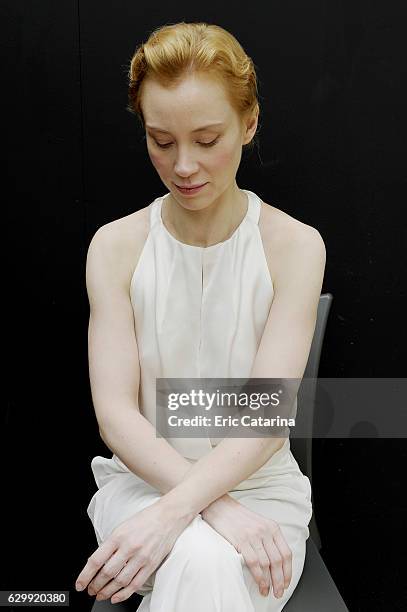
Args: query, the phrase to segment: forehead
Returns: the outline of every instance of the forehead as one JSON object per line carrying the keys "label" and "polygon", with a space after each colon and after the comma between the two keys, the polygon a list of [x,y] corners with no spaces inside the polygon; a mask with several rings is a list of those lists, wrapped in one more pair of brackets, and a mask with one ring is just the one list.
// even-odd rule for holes
{"label": "forehead", "polygon": [[144,82],[141,97],[141,105],[146,126],[153,126],[170,131],[178,126],[192,130],[202,126],[219,123],[228,124],[233,116],[234,110],[229,103],[225,89],[220,82],[210,76],[193,74],[185,78],[177,84],[170,87],[163,86],[155,80],[149,78]]}

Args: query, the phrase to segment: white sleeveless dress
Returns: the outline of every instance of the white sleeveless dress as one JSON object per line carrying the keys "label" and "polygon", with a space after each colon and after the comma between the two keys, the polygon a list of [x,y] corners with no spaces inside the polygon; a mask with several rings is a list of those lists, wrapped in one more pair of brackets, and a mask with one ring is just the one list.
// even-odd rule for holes
{"label": "white sleeveless dress", "polygon": [[[141,413],[155,426],[156,378],[249,378],[251,370],[273,299],[274,291],[259,229],[261,200],[254,192],[244,189],[248,199],[246,216],[231,237],[224,241],[207,247],[188,245],[177,240],[164,225],[161,214],[163,200],[170,194],[156,198],[149,206],[150,229],[132,277],[130,289],[140,361],[140,383],[139,404]],[[312,510],[310,481],[301,471],[290,449],[289,437],[283,446],[253,475],[228,493],[251,510],[276,521],[293,553],[293,570],[291,583],[281,599],[275,598],[271,588],[268,598],[262,597],[242,555],[198,514],[179,537],[170,553],[138,592],[145,596],[138,610],[147,611],[184,612],[191,610],[191,600],[195,612],[222,610],[269,612],[281,610],[291,595],[302,573]],[[108,457],[95,456],[90,464],[98,488],[86,510],[94,528],[99,546],[121,522],[158,500],[162,494],[130,471],[117,456]],[[183,456],[193,463],[208,452],[222,440],[207,438],[167,438],[168,442]],[[198,563],[196,574],[184,571]]]}

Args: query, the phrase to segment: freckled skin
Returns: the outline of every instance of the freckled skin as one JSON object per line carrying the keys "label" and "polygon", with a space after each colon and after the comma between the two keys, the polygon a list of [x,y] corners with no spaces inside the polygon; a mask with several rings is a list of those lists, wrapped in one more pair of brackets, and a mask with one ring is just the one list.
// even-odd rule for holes
{"label": "freckled skin", "polygon": [[[170,194],[166,202],[167,209],[165,215],[169,226],[178,228],[177,233],[185,238],[186,242],[208,243],[225,239],[230,229],[231,219],[243,217],[246,206],[246,196],[237,186],[236,177],[242,154],[242,146],[250,142],[256,131],[258,114],[242,119],[231,105],[223,85],[208,74],[191,74],[175,86],[165,87],[149,77],[142,84],[141,103],[145,124],[157,126],[167,133],[154,131],[146,127],[146,138],[148,154],[153,165]],[[185,185],[208,183],[203,190],[193,197],[186,197],[178,191],[174,183]],[[195,128],[220,121],[224,124],[193,133]],[[168,144],[168,148],[160,148],[155,141],[161,144]],[[215,140],[216,144],[212,146],[203,146]]]}

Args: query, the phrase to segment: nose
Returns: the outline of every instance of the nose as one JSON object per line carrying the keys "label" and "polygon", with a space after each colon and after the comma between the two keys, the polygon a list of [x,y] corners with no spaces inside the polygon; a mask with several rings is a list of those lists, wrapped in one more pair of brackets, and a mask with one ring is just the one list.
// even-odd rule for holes
{"label": "nose", "polygon": [[198,164],[194,157],[193,153],[189,152],[185,149],[179,148],[175,163],[174,170],[179,177],[188,177],[194,174],[198,169]]}

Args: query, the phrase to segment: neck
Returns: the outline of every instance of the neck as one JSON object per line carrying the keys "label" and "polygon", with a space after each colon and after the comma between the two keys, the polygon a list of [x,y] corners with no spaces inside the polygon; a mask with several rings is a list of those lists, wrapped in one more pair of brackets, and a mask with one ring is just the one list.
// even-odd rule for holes
{"label": "neck", "polygon": [[232,189],[224,192],[218,198],[202,208],[195,208],[193,198],[190,199],[190,208],[186,207],[173,198],[172,193],[164,200],[162,208],[162,219],[169,232],[179,241],[193,246],[206,247],[225,241],[231,236],[242,221],[247,211],[248,201],[247,194],[236,186]]}

